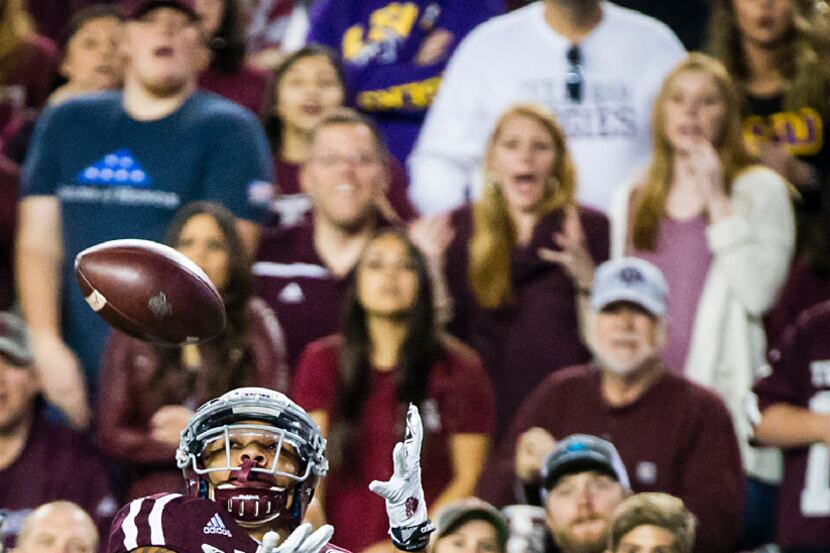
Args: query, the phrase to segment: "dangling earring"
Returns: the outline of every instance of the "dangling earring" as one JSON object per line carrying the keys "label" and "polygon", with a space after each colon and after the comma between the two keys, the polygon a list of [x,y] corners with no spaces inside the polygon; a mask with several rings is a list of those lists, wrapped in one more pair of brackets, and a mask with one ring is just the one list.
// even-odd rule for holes
{"label": "dangling earring", "polygon": [[484,191],[487,193],[493,194],[498,192],[500,183],[498,179],[493,172],[488,170],[489,171],[485,171],[484,178]]}
{"label": "dangling earring", "polygon": [[554,195],[558,190],[560,186],[560,182],[556,175],[552,174],[548,176],[545,182],[545,189],[547,197]]}

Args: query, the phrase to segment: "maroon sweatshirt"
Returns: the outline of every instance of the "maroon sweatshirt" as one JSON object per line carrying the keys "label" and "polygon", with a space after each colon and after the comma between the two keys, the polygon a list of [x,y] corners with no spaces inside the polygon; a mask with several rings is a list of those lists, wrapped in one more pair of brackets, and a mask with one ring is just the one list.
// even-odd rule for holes
{"label": "maroon sweatshirt", "polygon": [[[445,274],[454,304],[454,318],[449,327],[450,331],[480,354],[496,391],[496,440],[505,433],[512,417],[521,403],[539,382],[557,369],[589,361],[590,353],[582,343],[579,331],[575,290],[571,279],[560,266],[539,259],[537,252],[540,247],[561,249],[554,245],[552,235],[561,230],[563,211],[557,211],[543,217],[536,225],[531,243],[526,247],[515,247],[511,256],[511,272],[514,298],[510,303],[497,309],[484,309],[479,306],[468,283],[469,245],[472,230],[472,214],[470,206],[461,208],[452,214],[455,237],[447,252]],[[588,208],[580,208],[579,213],[589,251],[597,264],[609,258],[609,224],[604,214]]]}
{"label": "maroon sweatshirt", "polygon": [[514,466],[515,445],[519,436],[532,427],[545,428],[558,440],[575,433],[593,434],[610,441],[615,445],[628,471],[634,492],[664,492],[680,497],[699,520],[697,553],[731,553],[741,525],[743,510],[743,489],[744,479],[737,439],[728,410],[718,396],[712,392],[679,376],[666,372],[633,403],[620,407],[608,406],[601,393],[601,370],[592,364],[568,368],[551,375],[535,389],[516,415],[508,435],[492,458],[479,483],[479,496],[499,506],[520,502],[516,496],[517,483]]}

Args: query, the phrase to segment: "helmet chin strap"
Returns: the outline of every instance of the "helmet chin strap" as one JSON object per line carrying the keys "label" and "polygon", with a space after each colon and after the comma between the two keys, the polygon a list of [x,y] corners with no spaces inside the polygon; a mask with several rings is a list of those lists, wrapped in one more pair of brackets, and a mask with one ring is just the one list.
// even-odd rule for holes
{"label": "helmet chin strap", "polygon": [[261,472],[253,471],[258,464],[250,459],[246,458],[237,472],[236,479],[218,486],[214,489],[214,500],[228,511],[242,527],[254,527],[274,520],[282,515],[287,504],[288,490],[280,488],[273,483],[272,476]]}

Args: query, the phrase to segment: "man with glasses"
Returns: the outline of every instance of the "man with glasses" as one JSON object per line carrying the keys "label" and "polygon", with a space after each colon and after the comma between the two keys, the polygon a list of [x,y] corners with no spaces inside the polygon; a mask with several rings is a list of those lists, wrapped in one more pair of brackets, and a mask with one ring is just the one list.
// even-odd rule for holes
{"label": "man with glasses", "polygon": [[338,331],[341,298],[348,285],[348,277],[366,243],[378,227],[389,223],[394,217],[384,195],[389,179],[386,147],[375,126],[366,117],[344,107],[324,117],[312,131],[310,156],[301,169],[299,183],[312,202],[312,213],[296,225],[267,232],[263,235],[257,260],[253,268],[259,293],[279,315],[285,329],[290,365],[294,366],[307,343]]}
{"label": "man with glasses", "polygon": [[651,107],[664,76],[686,53],[673,31],[655,19],[601,0],[542,0],[482,24],[463,40],[451,59],[436,98],[430,110],[409,163],[411,181],[410,195],[417,209],[426,214],[454,208],[471,195],[478,196],[481,187],[477,177],[486,139],[497,117],[510,105],[521,101],[539,103],[555,113],[568,138],[570,150],[577,168],[579,202],[606,211],[613,186],[626,179],[646,160],[650,152]]}

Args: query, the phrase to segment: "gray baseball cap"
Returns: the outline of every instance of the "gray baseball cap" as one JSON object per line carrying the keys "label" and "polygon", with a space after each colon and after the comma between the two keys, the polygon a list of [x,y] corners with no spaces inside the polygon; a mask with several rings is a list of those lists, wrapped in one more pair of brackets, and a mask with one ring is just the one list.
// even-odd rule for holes
{"label": "gray baseball cap", "polygon": [[630,483],[626,469],[616,449],[612,443],[596,436],[584,434],[574,434],[558,442],[554,450],[546,459],[542,467],[542,483],[545,490],[551,490],[562,476],[579,472],[596,471],[612,476],[624,489],[630,489]]}
{"label": "gray baseball cap", "polygon": [[626,301],[639,305],[655,316],[660,317],[665,315],[667,300],[669,289],[664,277],[659,268],[645,260],[633,257],[623,257],[607,261],[599,266],[595,273],[591,298],[591,307],[598,311],[613,303],[620,301]]}

